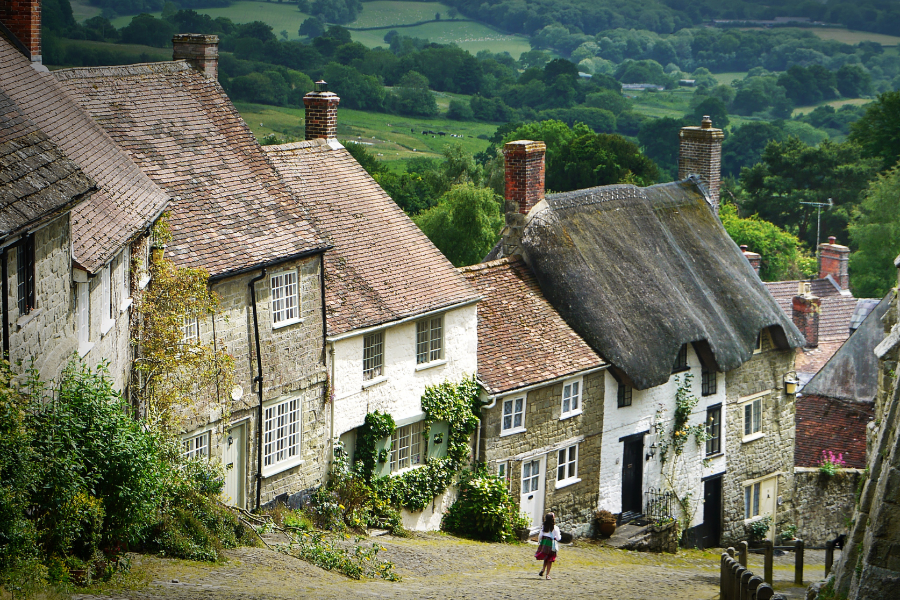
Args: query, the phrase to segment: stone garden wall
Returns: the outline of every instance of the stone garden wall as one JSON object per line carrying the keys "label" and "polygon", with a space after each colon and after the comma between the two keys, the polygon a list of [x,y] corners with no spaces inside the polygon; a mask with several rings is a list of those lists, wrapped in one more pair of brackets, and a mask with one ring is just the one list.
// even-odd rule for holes
{"label": "stone garden wall", "polygon": [[817,468],[804,468],[798,467],[794,469],[793,491],[792,495],[794,514],[792,522],[798,527],[796,536],[803,540],[807,548],[824,547],[827,541],[834,540],[838,535],[847,533],[849,529],[848,524],[855,508],[857,493],[863,471],[859,469],[842,469],[834,477],[828,477],[821,474]]}

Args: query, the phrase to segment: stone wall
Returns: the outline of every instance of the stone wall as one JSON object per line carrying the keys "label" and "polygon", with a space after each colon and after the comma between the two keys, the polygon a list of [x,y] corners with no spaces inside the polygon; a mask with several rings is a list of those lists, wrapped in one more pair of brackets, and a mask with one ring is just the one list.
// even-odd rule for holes
{"label": "stone wall", "polygon": [[[768,332],[762,334],[762,350],[741,366],[725,375],[728,382],[727,402],[723,416],[727,462],[727,471],[723,483],[723,544],[732,544],[747,538],[744,526],[744,483],[767,477],[777,477],[777,497],[775,503],[776,523],[781,523],[792,516],[791,496],[793,489],[793,466],[795,398],[784,391],[784,376],[794,370],[795,350],[780,350],[774,347]],[[758,394],[765,394],[762,399],[761,435],[744,436],[743,408],[745,399]]]}
{"label": "stone wall", "polygon": [[793,506],[793,515],[789,521],[798,526],[797,537],[803,540],[807,547],[824,547],[827,541],[834,540],[838,535],[847,533],[849,521],[855,508],[857,491],[863,471],[859,469],[842,469],[835,477],[828,477],[821,474],[817,468],[809,468],[795,467],[794,471],[792,496]]}
{"label": "stone wall", "polygon": [[[501,436],[503,396],[498,398],[494,407],[483,411],[481,447],[479,453],[492,473],[497,473],[500,464],[504,465],[508,478],[510,492],[514,498],[520,499],[523,462],[545,456],[544,499],[542,513],[554,511],[560,529],[578,536],[590,535],[594,511],[597,507],[597,494],[599,485],[601,438],[603,422],[604,388],[604,371],[583,376],[582,391],[582,414],[561,419],[563,382],[557,383],[529,391],[525,394],[507,394],[504,398],[515,398],[525,395],[524,432]],[[580,481],[556,488],[558,445],[579,439],[577,477]]]}

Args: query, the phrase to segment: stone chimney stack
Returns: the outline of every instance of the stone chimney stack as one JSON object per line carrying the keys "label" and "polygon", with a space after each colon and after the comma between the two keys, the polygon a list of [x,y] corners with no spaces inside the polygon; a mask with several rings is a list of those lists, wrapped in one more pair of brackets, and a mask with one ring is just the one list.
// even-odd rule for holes
{"label": "stone chimney stack", "polygon": [[14,37],[21,45],[19,50],[25,50],[33,63],[41,64],[41,0],[0,0],[0,22]]}
{"label": "stone chimney stack", "polygon": [[332,139],[336,137],[337,109],[340,99],[335,93],[327,91],[327,82],[319,80],[315,84],[315,90],[304,95],[305,115],[305,140],[320,139]]}
{"label": "stone chimney stack", "polygon": [[794,296],[792,300],[792,320],[806,340],[806,347],[811,348],[817,347],[818,343],[818,335],[820,306],[821,302],[820,298],[812,295],[810,291],[810,284],[807,282],[800,282],[799,286],[798,295]]}
{"label": "stone chimney stack", "polygon": [[512,256],[521,253],[521,239],[526,222],[525,217],[531,209],[544,198],[546,144],[541,141],[519,140],[507,143],[504,147],[505,167],[505,217],[506,225],[503,231],[501,252],[503,256]]}
{"label": "stone chimney stack", "polygon": [[176,34],[173,38],[173,60],[185,60],[195,69],[200,72],[208,79],[217,80],[218,53],[218,44],[219,40],[217,35],[189,34]]}
{"label": "stone chimney stack", "polygon": [[741,245],[740,248],[744,256],[752,266],[755,272],[759,275],[760,265],[761,259],[761,255],[757,253],[749,251],[747,245]]}
{"label": "stone chimney stack", "polygon": [[835,236],[830,236],[827,243],[823,243],[819,245],[819,273],[818,277],[821,279],[831,275],[841,290],[849,290],[849,273],[848,269],[850,249],[846,246],[837,244]]}
{"label": "stone chimney stack", "polygon": [[718,214],[721,178],[721,163],[722,143],[724,136],[723,131],[712,127],[712,122],[709,116],[704,116],[700,127],[691,126],[682,128],[680,132],[679,170],[678,179],[684,179],[691,175],[699,176],[708,192],[713,204],[714,211]]}

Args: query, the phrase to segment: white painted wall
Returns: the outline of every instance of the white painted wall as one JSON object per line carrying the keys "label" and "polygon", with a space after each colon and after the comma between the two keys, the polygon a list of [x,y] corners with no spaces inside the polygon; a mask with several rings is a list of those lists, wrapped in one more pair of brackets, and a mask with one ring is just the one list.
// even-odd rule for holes
{"label": "white painted wall", "polygon": [[435,498],[433,502],[427,506],[424,510],[417,512],[411,512],[405,509],[401,509],[402,524],[405,529],[413,531],[435,531],[439,530],[443,514],[456,500],[458,494],[458,490],[455,486],[447,489],[441,496]]}
{"label": "white painted wall", "polygon": [[[695,396],[700,399],[689,420],[689,425],[705,423],[707,406],[722,403],[722,444],[723,454],[711,460],[708,467],[702,466],[706,446],[698,448],[692,436],[687,442],[679,461],[684,460],[684,469],[680,465],[675,474],[681,474],[674,482],[680,494],[690,491],[695,512],[691,523],[682,525],[689,528],[703,522],[701,477],[725,471],[725,373],[717,373],[717,393],[706,397],[701,396],[701,364],[692,346],[688,345],[688,364],[690,370],[673,375],[666,384],[645,390],[633,390],[632,406],[619,408],[617,404],[617,381],[608,373],[604,374],[605,395],[598,507],[616,513],[621,511],[621,486],[624,443],[618,440],[623,437],[649,430],[644,439],[645,453],[658,438],[654,431],[655,416],[658,409],[663,408],[662,418],[670,431],[675,407],[676,382],[675,375],[683,376],[689,372],[693,374],[692,388]],[[662,475],[662,466],[658,450],[656,456],[643,462],[643,492],[652,487],[667,489],[668,485]],[[671,472],[669,462],[673,459],[672,451],[664,468]],[[676,517],[682,518],[676,507]]]}
{"label": "white painted wall", "polygon": [[363,377],[363,334],[333,342],[333,381],[335,397],[335,416],[334,435],[338,436],[364,424],[365,415],[376,410],[390,413],[397,423],[423,415],[420,400],[427,386],[438,384],[447,380],[458,381],[475,373],[477,369],[477,318],[476,305],[472,304],[444,313],[444,361],[429,368],[416,370],[416,321],[386,327],[384,331],[384,381],[365,387]]}

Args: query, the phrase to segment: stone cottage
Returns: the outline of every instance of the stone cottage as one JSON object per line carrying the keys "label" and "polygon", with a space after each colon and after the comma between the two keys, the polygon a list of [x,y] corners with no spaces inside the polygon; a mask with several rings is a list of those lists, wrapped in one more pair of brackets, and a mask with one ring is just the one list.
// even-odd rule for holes
{"label": "stone cottage", "polygon": [[690,541],[711,546],[725,540],[745,537],[744,525],[767,515],[776,516],[792,473],[794,397],[792,391],[794,350],[804,342],[723,228],[716,214],[721,133],[706,118],[701,126],[682,130],[682,181],[642,188],[625,184],[543,196],[543,143],[519,140],[506,145],[507,217],[503,238],[487,259],[521,254],[548,301],[593,350],[611,364],[604,375],[604,408],[598,506],[629,518],[659,507],[656,494],[668,491],[676,496],[665,509],[680,519]]}
{"label": "stone cottage", "polygon": [[206,269],[210,289],[221,298],[216,313],[184,320],[183,340],[198,339],[224,348],[235,360],[234,388],[219,390],[212,402],[184,418],[185,453],[221,458],[226,468],[225,493],[232,504],[251,507],[294,496],[321,483],[326,472],[331,415],[326,400],[323,294],[323,254],[329,246],[316,229],[303,206],[280,177],[216,80],[217,37],[181,34],[173,39],[175,62],[55,71],[54,78],[162,190],[174,197],[169,210],[172,239],[164,253],[177,265]]}
{"label": "stone cottage", "polygon": [[553,511],[559,524],[565,531],[582,536],[589,534],[600,486],[600,467],[605,395],[604,370],[607,365],[565,322],[544,297],[531,271],[520,257],[514,256],[459,269],[483,296],[478,313],[478,379],[482,387],[482,418],[476,437],[475,459],[486,462],[491,472],[506,479],[512,495],[519,499],[519,509],[530,518],[533,531],[539,527],[546,512]]}
{"label": "stone cottage", "polygon": [[[40,64],[39,2],[0,2],[0,92],[14,105],[7,142],[24,145],[7,156],[4,173],[22,173],[21,169],[36,169],[25,178],[38,188],[33,192],[15,185],[13,194],[24,194],[12,212],[23,214],[10,220],[4,252],[4,350],[18,370],[33,361],[44,379],[54,378],[75,355],[91,368],[105,361],[115,387],[127,395],[131,371],[132,352],[130,323],[132,294],[149,280],[139,267],[146,264],[148,231],[166,207],[170,196],[146,176],[89,115],[82,110]],[[61,186],[71,183],[73,197],[64,201],[60,212],[40,213],[45,197],[52,197]],[[60,175],[71,170],[67,178],[54,183],[58,167]],[[79,171],[89,184],[76,183]]]}
{"label": "stone cottage", "polygon": [[[422,438],[424,414],[421,399],[426,387],[475,375],[477,335],[476,306],[480,296],[335,138],[339,98],[321,83],[305,97],[307,141],[263,148],[296,197],[307,209],[314,224],[333,248],[325,256],[325,303],[327,356],[332,398],[332,437],[341,439],[352,463],[358,428],[363,425],[367,414],[377,411],[391,415],[397,427],[392,437],[379,444],[391,453],[380,465],[378,475],[395,475],[421,465],[442,447]],[[437,529],[449,496],[445,494],[420,513],[404,512],[404,526],[413,529]],[[440,433],[439,428],[432,428],[432,438]]]}

